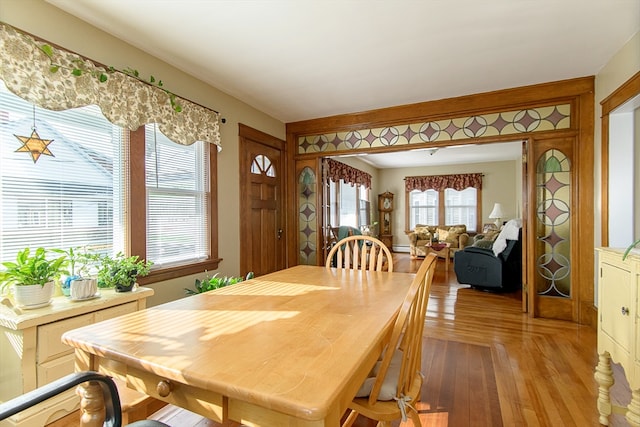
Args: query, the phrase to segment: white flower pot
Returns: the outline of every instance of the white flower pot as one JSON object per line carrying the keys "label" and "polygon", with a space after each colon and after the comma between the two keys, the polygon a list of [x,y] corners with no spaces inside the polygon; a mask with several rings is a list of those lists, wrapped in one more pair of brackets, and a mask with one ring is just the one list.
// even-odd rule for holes
{"label": "white flower pot", "polygon": [[75,300],[79,300],[93,298],[97,292],[97,279],[93,278],[86,279],[79,279],[71,280],[70,285],[70,294],[71,298]]}
{"label": "white flower pot", "polygon": [[14,286],[13,290],[16,303],[19,306],[26,309],[44,307],[42,306],[50,305],[54,290],[54,282],[50,281],[42,285],[28,285]]}

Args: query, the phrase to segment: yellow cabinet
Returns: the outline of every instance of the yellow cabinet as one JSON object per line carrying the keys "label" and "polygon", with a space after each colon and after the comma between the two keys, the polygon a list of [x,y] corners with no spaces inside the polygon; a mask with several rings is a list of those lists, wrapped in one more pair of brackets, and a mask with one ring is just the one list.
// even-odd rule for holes
{"label": "yellow cabinet", "polygon": [[[597,335],[599,360],[594,376],[599,386],[597,405],[600,416],[600,424],[609,425],[608,418],[612,412],[623,412],[631,426],[640,426],[640,326],[639,322],[640,314],[638,299],[640,284],[640,257],[634,254],[622,260],[623,249],[599,248],[597,252],[598,258],[597,270],[598,278],[598,324]],[[612,360],[622,366],[632,392],[632,401],[626,408],[618,408],[611,404],[609,390],[614,381],[611,366]]]}
{"label": "yellow cabinet", "polygon": [[[100,298],[83,301],[73,301],[63,296],[54,298],[52,304],[46,307],[30,310],[19,310],[0,303],[0,402],[4,402],[73,372],[75,360],[73,349],[61,342],[61,337],[66,331],[146,308],[146,299],[153,294],[153,290],[148,288],[139,288],[131,292],[117,293],[113,290],[100,290]],[[0,426],[35,426],[50,423],[79,408],[79,399],[72,390],[50,399],[47,403],[24,411],[18,415],[7,420],[0,422]]]}

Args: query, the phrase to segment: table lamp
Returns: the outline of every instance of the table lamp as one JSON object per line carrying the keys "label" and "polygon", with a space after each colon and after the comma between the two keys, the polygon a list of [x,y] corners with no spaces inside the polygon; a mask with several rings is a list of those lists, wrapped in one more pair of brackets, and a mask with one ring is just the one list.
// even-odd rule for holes
{"label": "table lamp", "polygon": [[503,216],[502,207],[500,203],[495,203],[493,209],[489,215],[490,220],[491,219],[496,219],[495,224],[498,229],[500,229],[501,223],[501,219]]}

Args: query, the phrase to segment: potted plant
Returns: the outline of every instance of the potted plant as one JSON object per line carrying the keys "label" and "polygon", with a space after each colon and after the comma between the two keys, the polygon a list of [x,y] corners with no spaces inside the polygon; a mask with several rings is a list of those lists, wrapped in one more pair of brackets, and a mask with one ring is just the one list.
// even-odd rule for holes
{"label": "potted plant", "polygon": [[66,257],[63,255],[54,259],[47,259],[47,252],[44,248],[40,247],[33,252],[28,247],[18,252],[15,262],[3,262],[4,270],[0,271],[0,281],[4,293],[8,287],[13,287],[12,291],[17,305],[26,308],[35,308],[50,304],[54,289],[54,281],[60,274]]}
{"label": "potted plant", "polygon": [[115,288],[116,292],[122,292],[131,291],[136,282],[137,278],[145,276],[150,273],[150,269],[153,264],[151,261],[139,260],[139,256],[125,256],[121,251],[113,257],[107,255],[97,256],[99,268],[97,278],[98,288]]}
{"label": "potted plant", "polygon": [[237,277],[218,277],[217,272],[213,277],[202,280],[196,279],[195,282],[195,290],[191,289],[185,288],[186,295],[194,295],[216,289],[220,288],[247,280],[251,279],[255,276],[253,272],[249,272],[244,278],[239,276]]}
{"label": "potted plant", "polygon": [[53,252],[65,255],[64,272],[66,276],[61,284],[63,295],[70,296],[74,299],[87,299],[95,296],[97,291],[97,279],[91,276],[91,269],[95,257],[88,253],[85,247],[79,247],[77,248],[69,248],[68,250],[56,249],[52,249]]}

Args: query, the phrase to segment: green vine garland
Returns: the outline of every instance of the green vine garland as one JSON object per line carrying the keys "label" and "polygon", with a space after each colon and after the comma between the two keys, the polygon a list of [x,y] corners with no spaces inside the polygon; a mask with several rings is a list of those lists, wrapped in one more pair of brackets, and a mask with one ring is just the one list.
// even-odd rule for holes
{"label": "green vine garland", "polygon": [[51,64],[48,70],[52,73],[56,73],[61,69],[65,69],[75,76],[80,76],[87,74],[97,79],[101,83],[108,81],[108,74],[118,71],[147,84],[149,84],[163,91],[169,96],[170,104],[175,112],[182,112],[182,107],[177,101],[177,95],[164,88],[162,80],[157,80],[152,74],[148,80],[141,78],[138,70],[128,67],[123,70],[119,70],[110,65],[106,70],[96,67],[88,67],[86,63],[83,59],[79,58],[72,60],[73,66],[72,68],[61,65],[54,62],[54,49],[50,44],[35,45],[48,57]]}

